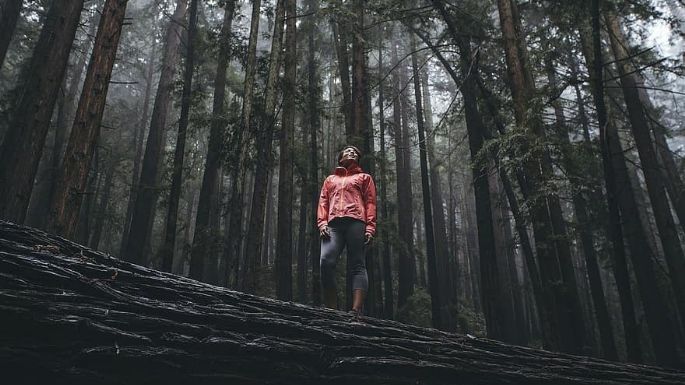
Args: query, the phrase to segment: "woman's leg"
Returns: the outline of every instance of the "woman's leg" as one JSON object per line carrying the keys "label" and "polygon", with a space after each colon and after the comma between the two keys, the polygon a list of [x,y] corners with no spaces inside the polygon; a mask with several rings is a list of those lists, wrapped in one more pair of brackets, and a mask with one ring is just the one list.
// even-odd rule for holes
{"label": "woman's leg", "polygon": [[345,239],[344,232],[338,226],[329,226],[330,232],[330,237],[321,240],[320,273],[324,304],[327,308],[337,309],[337,300],[336,277],[335,273],[337,260],[340,255],[345,244]]}
{"label": "woman's leg", "polygon": [[346,228],[345,239],[347,247],[348,262],[351,267],[353,295],[353,311],[361,312],[364,303],[365,295],[368,290],[368,276],[365,264],[364,235],[365,225],[362,221],[352,220]]}

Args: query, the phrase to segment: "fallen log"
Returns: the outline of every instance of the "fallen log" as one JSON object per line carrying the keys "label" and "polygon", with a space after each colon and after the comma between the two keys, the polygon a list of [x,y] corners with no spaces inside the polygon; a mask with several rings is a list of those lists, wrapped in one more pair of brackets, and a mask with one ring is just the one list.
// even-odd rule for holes
{"label": "fallen log", "polygon": [[669,369],[612,362],[508,345],[495,341],[458,335],[372,318],[354,322],[346,313],[257,297],[131,264],[41,231],[0,221],[0,378],[7,384],[48,382],[52,384],[157,384],[180,383],[225,384],[645,384],[685,384],[685,373]]}

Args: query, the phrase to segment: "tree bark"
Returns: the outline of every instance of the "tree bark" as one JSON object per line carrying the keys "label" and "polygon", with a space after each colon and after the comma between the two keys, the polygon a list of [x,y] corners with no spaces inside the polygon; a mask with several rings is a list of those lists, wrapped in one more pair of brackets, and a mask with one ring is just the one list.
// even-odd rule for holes
{"label": "tree bark", "polygon": [[[186,53],[181,102],[181,110],[174,154],[172,174],[172,182],[168,200],[168,209],[166,219],[166,223],[163,241],[157,254],[162,263],[162,271],[172,272],[174,252],[176,240],[178,209],[181,193],[183,168],[185,153],[185,148],[191,101],[192,84],[194,68],[195,43],[194,41],[197,30],[197,14],[198,0],[190,0],[189,14],[187,26]],[[215,284],[218,282],[209,282]]]}
{"label": "tree bark", "polygon": [[0,3],[0,67],[3,65],[7,51],[15,30],[22,6],[22,0],[2,0]]}
{"label": "tree bark", "polygon": [[534,384],[672,385],[685,383],[685,373],[656,367],[622,364],[507,345],[490,340],[453,334],[372,318],[350,323],[347,314],[331,310],[291,304],[232,291],[131,264],[36,230],[0,221],[0,305],[3,309],[4,325],[13,332],[0,335],[3,375],[33,383],[48,381],[55,384],[100,384],[192,382],[201,377],[207,385],[230,382],[294,384],[345,384],[362,381],[368,384],[453,384],[456,377],[469,384],[513,385]]}
{"label": "tree bark", "polygon": [[637,149],[650,200],[669,272],[670,282],[675,295],[677,308],[681,315],[681,332],[685,330],[685,284],[685,257],[666,194],[666,186],[651,136],[649,124],[641,98],[634,66],[630,62],[627,50],[627,44],[617,17],[613,13],[609,12],[604,14],[609,34],[612,48],[616,61],[631,128]]}
{"label": "tree bark", "polygon": [[230,49],[230,40],[235,8],[235,0],[229,0],[224,7],[224,15],[219,40],[220,44],[217,65],[217,70],[214,82],[212,117],[208,142],[208,150],[205,162],[197,213],[191,255],[191,276],[199,277],[203,275],[205,264],[204,258],[211,253],[219,253],[220,243],[218,226],[211,226],[211,208],[215,206],[213,202],[218,201],[218,182],[220,178],[220,172],[222,165],[222,152],[224,137],[224,129],[226,120],[224,116],[224,109],[226,89],[226,72],[231,54]]}
{"label": "tree bark", "polygon": [[29,75],[20,93],[0,151],[0,218],[20,223],[24,221],[35,177],[43,150],[54,107],[63,78],[83,7],[83,0],[54,0],[51,5],[27,70]]}
{"label": "tree bark", "polygon": [[285,0],[286,22],[284,68],[284,84],[282,130],[280,141],[280,154],[278,200],[276,255],[276,290],[277,298],[283,300],[292,300],[292,212],[293,190],[293,138],[296,108],[295,101],[297,65],[297,59],[296,0]]}
{"label": "tree bark", "polygon": [[[583,49],[590,72],[590,78],[600,130],[600,145],[602,156],[606,188],[608,195],[612,227],[610,228],[613,243],[615,263],[622,269],[624,264],[620,258],[622,253],[616,251],[623,248],[623,244],[617,244],[620,234],[615,226],[618,222],[622,224],[638,284],[639,292],[643,305],[648,328],[658,364],[669,366],[681,366],[676,341],[677,329],[672,320],[669,307],[657,281],[655,255],[647,243],[644,228],[636,206],[634,192],[629,184],[628,173],[616,127],[609,121],[604,96],[603,64],[601,40],[600,9],[599,0],[591,0],[592,43],[585,45],[593,51]],[[616,275],[617,280],[627,280],[627,270]],[[614,198],[620,211],[621,219],[617,218],[619,209],[613,207]],[[632,320],[629,324],[624,318],[624,327],[632,326]]]}
{"label": "tree bark", "polygon": [[124,21],[128,0],[108,0],[104,5],[87,73],[61,169],[58,176],[56,190],[51,203],[49,228],[54,232],[69,238],[73,237],[75,233],[89,169],[100,133],[107,94]]}
{"label": "tree bark", "polygon": [[128,238],[130,234],[130,227],[140,178],[142,155],[143,157],[143,146],[146,128],[148,124],[153,77],[155,65],[156,53],[156,45],[153,44],[149,58],[145,76],[146,85],[143,100],[143,105],[142,116],[135,130],[135,134],[133,144],[135,151],[133,162],[132,177],[129,193],[127,208],[124,220],[124,227],[122,233],[122,239],[120,247],[120,255],[123,255],[125,248],[128,243]]}
{"label": "tree bark", "polygon": [[[352,91],[352,87],[350,81],[350,67],[348,53],[348,37],[349,29],[346,21],[343,16],[343,20],[331,20],[331,25],[333,36],[333,41],[335,48],[338,61],[337,65],[339,77],[341,81],[343,104],[341,108],[345,120],[345,132],[347,140],[350,144],[354,135]],[[343,6],[341,0],[337,0],[335,6],[342,8]]]}
{"label": "tree bark", "polygon": [[[382,43],[384,36],[379,34],[378,60],[379,76],[378,92],[380,143],[379,164],[380,174],[379,178],[380,212],[380,219],[390,223],[390,213],[388,208],[387,193],[386,151],[385,136],[385,115],[384,87],[382,80],[384,75],[383,56],[383,48]],[[394,294],[392,274],[392,266],[390,249],[389,232],[387,229],[378,229],[382,244],[382,250],[384,293],[384,299],[383,314],[385,318],[394,319]]]}
{"label": "tree bark", "polygon": [[110,163],[107,167],[101,192],[99,203],[95,213],[96,215],[93,232],[90,238],[89,245],[93,249],[97,250],[99,247],[106,217],[108,207],[112,191],[113,184],[116,165],[113,159],[110,159]]}
{"label": "tree bark", "polygon": [[168,111],[171,103],[171,95],[180,42],[181,30],[185,17],[187,5],[187,0],[177,0],[175,11],[167,27],[160,79],[158,84],[143,161],[137,195],[128,238],[128,243],[125,250],[124,256],[127,260],[145,265],[148,258],[145,254],[146,246],[150,243],[151,230],[158,197],[161,162],[163,157],[163,140],[167,124]]}
{"label": "tree bark", "polygon": [[[403,104],[400,100],[405,97],[401,91],[401,77],[398,73],[403,70],[392,71],[393,94],[393,130],[395,146],[395,164],[397,180],[397,206],[402,209],[397,210],[398,233],[402,242],[398,248],[399,261],[398,282],[398,293],[397,308],[402,307],[413,293],[416,280],[416,263],[414,255],[413,216],[411,178],[407,144],[409,140],[405,140],[402,115]],[[395,38],[392,43],[392,65],[400,65],[397,53],[397,42]]]}
{"label": "tree bark", "polygon": [[[312,19],[308,31],[308,55],[307,59],[308,75],[307,107],[308,111],[310,163],[308,184],[312,216],[317,212],[319,192],[318,184],[319,178],[319,169],[318,142],[317,138],[321,123],[320,113],[321,93],[319,65],[316,59],[316,52],[320,49],[316,37],[319,31],[316,25],[318,19]],[[310,228],[310,255],[312,267],[311,292],[311,303],[315,306],[321,305],[320,272],[320,249],[319,232],[317,226],[313,225]],[[319,11],[319,0],[308,0],[308,13],[315,14]]]}
{"label": "tree bark", "polygon": [[275,111],[277,98],[277,89],[278,77],[282,63],[282,53],[283,33],[285,22],[285,9],[284,0],[279,0],[277,4],[274,28],[271,47],[269,66],[269,72],[266,85],[264,115],[261,121],[256,135],[257,151],[256,165],[251,212],[250,221],[248,227],[246,246],[246,264],[243,276],[244,281],[243,290],[249,293],[255,293],[257,288],[256,273],[259,266],[268,264],[264,259],[260,261],[263,249],[269,249],[264,240],[269,238],[263,235],[269,231],[264,229],[266,203],[268,199],[270,169],[272,168],[273,158],[272,153],[273,135],[277,112]]}
{"label": "tree bark", "polygon": [[[240,125],[234,131],[232,141],[234,154],[231,160],[232,165],[230,174],[233,181],[231,195],[230,218],[230,234],[228,232],[225,253],[228,260],[241,261],[241,244],[244,236],[242,223],[243,215],[243,202],[245,195],[245,177],[247,170],[247,157],[253,132],[252,123],[255,78],[257,69],[256,64],[256,56],[257,42],[259,38],[259,25],[261,5],[261,0],[253,0],[250,28],[250,32],[245,69],[245,75],[243,87],[243,100]],[[237,279],[242,283],[245,278],[241,276]]]}

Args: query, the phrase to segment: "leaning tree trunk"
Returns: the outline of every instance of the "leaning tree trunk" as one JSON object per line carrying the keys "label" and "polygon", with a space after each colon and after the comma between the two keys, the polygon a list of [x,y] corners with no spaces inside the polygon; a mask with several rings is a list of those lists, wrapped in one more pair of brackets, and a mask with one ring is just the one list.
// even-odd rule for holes
{"label": "leaning tree trunk", "polygon": [[20,223],[24,221],[34,182],[57,96],[62,82],[80,18],[84,0],[54,0],[50,8],[27,70],[28,77],[20,93],[0,151],[0,218]]}
{"label": "leaning tree trunk", "polygon": [[40,231],[0,221],[0,306],[3,310],[3,331],[0,335],[0,365],[4,378],[20,379],[28,383],[49,382],[53,384],[190,383],[201,378],[203,383],[345,384],[356,382],[367,384],[454,384],[456,379],[467,384],[531,384],[674,385],[685,383],[685,373],[654,367],[623,364],[507,345],[491,340],[453,334],[372,318],[353,323],[346,313],[252,296],[131,264]]}
{"label": "leaning tree trunk", "polygon": [[666,193],[666,186],[651,136],[649,124],[636,79],[635,68],[629,60],[630,56],[627,50],[627,44],[617,17],[611,13],[606,13],[605,18],[609,32],[611,44],[617,63],[621,86],[624,96],[631,128],[637,149],[650,200],[669,272],[670,281],[675,295],[677,307],[681,315],[681,329],[685,331],[685,255],[679,238]]}
{"label": "leaning tree trunk", "polygon": [[100,133],[107,94],[124,21],[128,0],[108,0],[104,5],[87,73],[61,169],[58,175],[55,193],[51,203],[49,229],[70,239],[74,236],[83,199],[89,169]]}
{"label": "leaning tree trunk", "polygon": [[[657,280],[656,256],[647,243],[645,230],[635,201],[635,193],[629,183],[628,172],[617,129],[609,119],[604,97],[604,89],[599,0],[590,0],[591,5],[592,35],[591,52],[584,52],[590,73],[590,78],[593,96],[597,111],[597,117],[600,128],[600,144],[605,175],[605,183],[611,205],[614,196],[619,207],[626,241],[631,257],[648,328],[657,362],[662,365],[675,366],[680,365],[680,359],[675,339],[677,328],[670,314],[670,308]],[[622,248],[623,244],[614,244],[614,248]],[[623,263],[620,259],[615,263]],[[618,256],[615,252],[614,257]]]}

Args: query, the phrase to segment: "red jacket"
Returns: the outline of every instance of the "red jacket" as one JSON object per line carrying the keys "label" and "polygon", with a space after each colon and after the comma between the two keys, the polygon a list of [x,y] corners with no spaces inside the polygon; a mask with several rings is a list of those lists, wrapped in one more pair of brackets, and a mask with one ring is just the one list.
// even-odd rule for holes
{"label": "red jacket", "polygon": [[358,164],[354,163],[347,168],[337,166],[333,174],[327,177],[322,186],[317,213],[317,225],[320,230],[336,217],[349,217],[360,220],[366,223],[365,232],[375,236],[376,228],[376,188],[372,177],[361,169]]}

